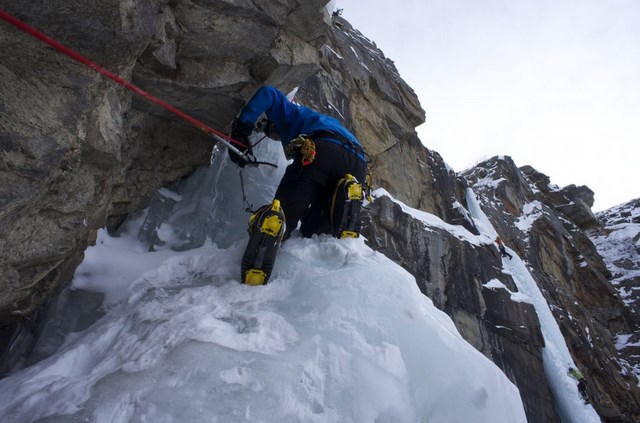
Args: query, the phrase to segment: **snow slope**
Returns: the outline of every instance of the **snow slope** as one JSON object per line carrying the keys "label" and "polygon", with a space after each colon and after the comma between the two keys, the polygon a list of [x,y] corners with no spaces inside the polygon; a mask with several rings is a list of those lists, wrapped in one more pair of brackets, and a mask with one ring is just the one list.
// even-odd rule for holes
{"label": "snow slope", "polygon": [[[222,155],[217,155],[206,185],[172,196],[176,207],[184,201],[191,210],[205,210],[206,217],[194,216],[189,222],[205,222],[209,240],[201,247],[179,252],[166,248],[186,233],[176,220],[165,229],[166,243],[160,251],[149,252],[136,235],[149,213],[132,220],[117,239],[101,231],[97,245],[89,248],[73,282],[73,290],[105,293],[104,304],[93,325],[83,330],[66,332],[50,356],[0,381],[0,422],[82,422],[374,422],[526,422],[518,390],[497,367],[460,337],[451,320],[420,293],[412,276],[385,257],[369,249],[362,239],[338,240],[327,237],[305,239],[293,237],[282,246],[269,286],[251,287],[238,283],[240,258],[247,240],[239,224],[237,194],[222,195],[210,186],[237,184],[237,177]],[[214,242],[216,228],[226,231],[224,241]],[[247,192],[255,200],[268,198],[271,194]],[[247,178],[267,179],[263,171]],[[206,198],[193,194],[200,189]],[[208,203],[210,208],[192,206]],[[225,225],[235,215],[235,222]]]}

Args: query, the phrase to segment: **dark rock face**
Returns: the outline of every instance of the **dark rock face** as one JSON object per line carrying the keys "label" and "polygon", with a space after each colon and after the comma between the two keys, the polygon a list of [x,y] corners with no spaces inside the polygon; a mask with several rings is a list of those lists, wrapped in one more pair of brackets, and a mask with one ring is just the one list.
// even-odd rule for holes
{"label": "dark rock face", "polygon": [[613,334],[616,335],[616,347],[623,362],[628,363],[634,370],[635,375],[640,375],[640,322],[639,309],[640,291],[636,288],[640,285],[640,224],[640,198],[596,214],[601,225],[587,232],[602,257],[610,275],[611,282],[629,311],[628,315],[629,325],[619,325]]}
{"label": "dark rock face", "polygon": [[551,207],[563,214],[576,225],[582,229],[587,229],[598,224],[597,220],[591,209],[594,203],[594,194],[592,190],[585,186],[570,185],[561,189],[551,184],[549,178],[545,175],[541,174],[530,166],[525,166],[520,169],[529,179],[538,191],[537,198],[546,203]]}
{"label": "dark rock face", "polygon": [[[3,45],[0,51],[0,90],[3,96],[0,117],[1,178],[0,231],[0,324],[7,324],[31,313],[69,280],[98,228],[118,225],[127,214],[144,207],[157,188],[188,175],[209,160],[212,142],[197,130],[87,68],[45,46],[33,38],[2,22],[0,30]],[[105,1],[90,5],[80,1],[16,2],[1,1],[0,7],[115,73],[212,126],[224,129],[256,88],[265,83],[292,88],[318,69],[318,52],[328,29],[323,1],[176,2],[148,0],[140,2]]]}
{"label": "dark rock face", "polygon": [[[593,199],[593,192],[585,187],[570,186],[561,190],[550,185],[548,177],[529,166],[518,169],[509,157],[497,157],[480,164],[463,175],[480,198],[483,209],[502,238],[527,261],[533,276],[549,304],[574,359],[589,381],[587,390],[597,411],[605,421],[635,421],[640,411],[640,392],[626,357],[618,353],[613,342],[616,335],[623,333],[638,333],[637,316],[622,300],[608,279],[611,274],[601,256],[583,230],[598,224],[597,220],[585,219],[586,215],[593,215],[590,209]],[[577,212],[577,208],[589,213]],[[569,207],[564,207],[569,203],[575,203]]]}
{"label": "dark rock face", "polygon": [[[392,61],[346,21],[338,17],[329,20],[322,1],[277,0],[214,1],[196,0],[175,2],[164,0],[82,2],[78,0],[18,3],[0,0],[0,7],[126,79],[215,128],[224,129],[259,85],[273,84],[285,92],[297,87],[300,102],[343,120],[371,154],[374,184],[414,209],[431,214],[429,226],[384,195],[370,205],[364,232],[371,247],[384,253],[413,274],[422,291],[451,316],[463,337],[500,367],[520,389],[529,422],[558,422],[542,363],[543,339],[536,313],[530,303],[513,301],[508,291],[518,291],[512,278],[501,270],[498,250],[473,241],[480,233],[469,214],[468,186],[498,233],[526,262],[555,315],[576,364],[588,379],[588,392],[603,421],[637,421],[640,417],[637,347],[615,348],[614,337],[637,341],[638,236],[620,243],[618,256],[607,255],[614,242],[608,237],[623,223],[638,223],[637,203],[596,216],[591,211],[594,193],[586,187],[554,187],[547,176],[528,166],[518,169],[509,157],[493,158],[458,176],[439,155],[423,146],[414,129],[426,116],[413,91],[400,77]],[[12,323],[34,318],[33,312],[69,280],[99,227],[116,228],[128,214],[143,208],[157,189],[187,176],[210,160],[211,141],[200,131],[0,21],[0,179],[0,306],[1,344],[6,344]],[[489,281],[500,281],[507,289],[487,287]]]}

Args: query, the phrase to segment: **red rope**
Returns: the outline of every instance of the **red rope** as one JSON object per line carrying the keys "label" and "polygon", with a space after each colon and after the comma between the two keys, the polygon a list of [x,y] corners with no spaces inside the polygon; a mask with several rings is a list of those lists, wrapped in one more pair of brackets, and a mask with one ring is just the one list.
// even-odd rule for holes
{"label": "red rope", "polygon": [[92,69],[130,90],[142,96],[152,102],[168,110],[208,134],[214,134],[238,145],[246,149],[248,146],[240,142],[233,139],[225,134],[210,127],[205,124],[155,97],[149,93],[143,90],[93,62],[67,47],[54,40],[13,16],[0,9],[0,19],[4,20],[10,24],[45,43],[62,53]]}

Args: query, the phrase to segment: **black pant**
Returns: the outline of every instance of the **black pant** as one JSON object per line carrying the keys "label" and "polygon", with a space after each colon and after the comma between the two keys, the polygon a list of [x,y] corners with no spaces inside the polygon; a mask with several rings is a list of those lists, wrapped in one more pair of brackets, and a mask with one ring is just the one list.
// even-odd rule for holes
{"label": "black pant", "polygon": [[297,227],[298,223],[302,220],[301,231],[304,237],[309,237],[314,234],[331,233],[330,210],[330,202],[338,181],[348,173],[354,176],[360,183],[364,183],[366,172],[366,163],[354,153],[343,146],[326,140],[316,140],[316,156],[314,162],[303,167],[300,158],[296,158],[293,163],[288,166],[276,192],[275,198],[279,199],[285,215],[286,227],[284,239],[288,238],[291,232]]}
{"label": "black pant", "polygon": [[501,252],[502,257],[509,257],[510,260],[512,257],[509,253],[508,254],[503,246],[499,246],[500,254]]}
{"label": "black pant", "polygon": [[588,401],[586,390],[586,386],[584,382],[584,379],[581,379],[578,381],[578,385],[577,385],[579,392],[585,401]]}

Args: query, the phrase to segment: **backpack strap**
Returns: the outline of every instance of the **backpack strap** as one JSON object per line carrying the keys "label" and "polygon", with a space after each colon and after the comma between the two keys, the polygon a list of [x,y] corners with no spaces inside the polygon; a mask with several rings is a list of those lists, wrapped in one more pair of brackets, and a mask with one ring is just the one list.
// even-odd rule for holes
{"label": "backpack strap", "polygon": [[359,144],[348,138],[338,133],[332,131],[326,130],[320,130],[306,136],[314,140],[323,140],[331,142],[335,144],[342,145],[346,149],[350,151],[355,154],[358,158],[367,163],[366,154],[363,147]]}

